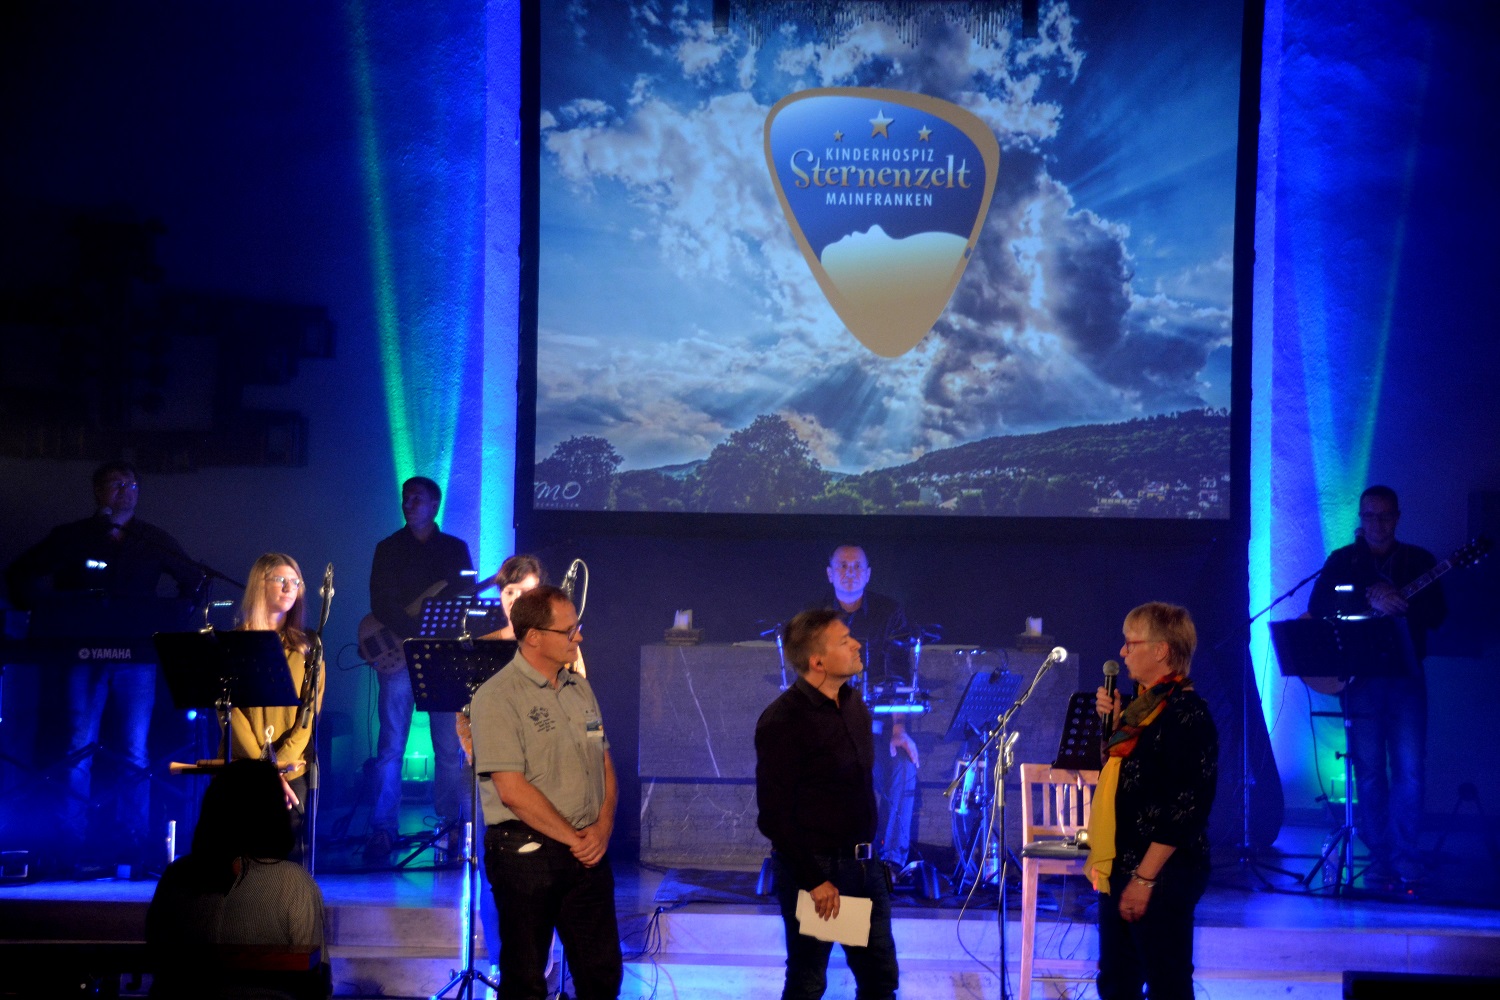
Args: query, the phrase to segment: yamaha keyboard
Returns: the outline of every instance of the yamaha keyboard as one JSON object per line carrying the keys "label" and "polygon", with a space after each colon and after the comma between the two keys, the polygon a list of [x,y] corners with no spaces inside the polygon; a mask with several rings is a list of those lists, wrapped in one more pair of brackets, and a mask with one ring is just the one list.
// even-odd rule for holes
{"label": "yamaha keyboard", "polygon": [[159,660],[152,637],[158,631],[185,631],[193,626],[195,603],[185,599],[125,597],[92,593],[57,595],[40,603],[27,615],[7,614],[8,624],[24,636],[0,641],[0,664],[56,666],[127,663],[154,663]]}
{"label": "yamaha keyboard", "polygon": [[48,667],[63,667],[81,665],[107,665],[121,663],[155,663],[159,658],[151,638],[87,637],[69,638],[51,637],[0,641],[0,665],[32,665]]}

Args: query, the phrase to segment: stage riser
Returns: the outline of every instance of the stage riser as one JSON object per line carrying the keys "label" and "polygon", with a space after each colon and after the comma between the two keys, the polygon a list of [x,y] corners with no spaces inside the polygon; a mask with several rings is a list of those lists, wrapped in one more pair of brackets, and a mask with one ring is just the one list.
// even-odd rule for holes
{"label": "stage riser", "polygon": [[[1461,975],[1500,975],[1500,934],[1449,929],[1418,931],[1257,927],[1253,928],[1199,927],[1196,938],[1197,964],[1202,975],[1221,978],[1336,977],[1346,968],[1388,972],[1442,972]],[[457,957],[458,915],[452,907],[345,905],[329,906],[329,951],[337,961],[433,961],[452,964]],[[714,911],[686,910],[661,915],[662,960],[671,962],[744,964],[779,963],[783,954],[781,922],[774,912],[728,912],[728,906]],[[144,921],[144,901],[74,903],[6,900],[4,929],[12,939],[138,940]],[[940,917],[896,918],[894,930],[903,961],[946,963],[965,969],[969,963],[955,936],[958,923],[947,915]],[[1043,919],[1038,928],[1038,951],[1065,946],[1068,958],[1085,958],[1095,954],[1095,932],[1089,924],[1055,924]],[[962,922],[962,942],[986,962],[995,958],[998,929],[990,911],[973,914]],[[1008,952],[1019,957],[1019,921],[1008,922]]]}
{"label": "stage riser", "polygon": [[[1200,975],[1219,978],[1263,978],[1270,975],[1337,979],[1343,969],[1408,972],[1441,970],[1455,975],[1500,975],[1500,935],[1311,929],[1199,927],[1195,937],[1195,956]],[[782,956],[782,925],[775,914],[734,914],[680,911],[663,915],[663,952],[675,960],[700,961],[706,955],[724,962]],[[904,960],[969,963],[955,936],[958,923],[951,919],[898,919],[892,923],[899,953]],[[1091,924],[1059,925],[1042,920],[1038,925],[1038,949],[1069,958],[1097,957],[1097,935]],[[961,938],[970,951],[988,962],[996,958],[998,929],[992,911],[964,919]],[[1014,961],[1019,959],[1021,925],[1014,919],[1007,925],[1007,951]]]}

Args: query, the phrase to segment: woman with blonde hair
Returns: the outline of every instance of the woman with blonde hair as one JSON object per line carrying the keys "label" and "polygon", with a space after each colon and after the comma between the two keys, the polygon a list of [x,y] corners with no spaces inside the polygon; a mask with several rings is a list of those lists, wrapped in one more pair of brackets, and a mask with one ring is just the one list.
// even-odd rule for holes
{"label": "woman with blonde hair", "polygon": [[[240,629],[274,631],[279,635],[293,688],[300,693],[304,692],[306,658],[312,641],[305,629],[305,582],[296,560],[287,554],[272,552],[264,554],[252,565],[239,617]],[[284,796],[299,843],[292,859],[300,860],[302,822],[307,794],[307,755],[313,727],[296,725],[300,706],[234,707],[230,715],[231,759],[247,757],[274,761],[280,771]],[[324,674],[320,671],[313,710],[320,710],[324,692]]]}
{"label": "woman with blonde hair", "polygon": [[1218,736],[1212,717],[1189,677],[1197,630],[1186,607],[1151,601],[1132,610],[1124,620],[1121,654],[1136,694],[1128,700],[1101,687],[1096,690],[1096,709],[1112,720],[1111,735],[1104,745],[1105,764],[1091,805],[1089,868],[1098,896],[1099,962],[1096,984],[1100,1000],[1139,1000],[1144,993],[1153,1000],[1193,1000],[1193,932],[1196,906],[1206,887],[1210,869],[1207,824],[1217,782]]}

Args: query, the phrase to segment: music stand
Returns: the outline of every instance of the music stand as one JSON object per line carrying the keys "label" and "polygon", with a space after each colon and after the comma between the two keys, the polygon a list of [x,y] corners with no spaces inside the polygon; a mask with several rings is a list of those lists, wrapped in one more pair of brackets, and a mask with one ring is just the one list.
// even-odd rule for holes
{"label": "music stand", "polygon": [[[517,644],[508,640],[428,639],[406,639],[403,648],[411,677],[416,709],[430,712],[459,712],[467,708],[475,690],[514,658]],[[476,979],[493,991],[500,987],[474,967],[478,941],[474,916],[478,906],[479,877],[475,832],[480,814],[479,779],[476,771],[471,782],[471,820],[465,829],[462,886],[464,905],[461,915],[461,959],[464,966],[433,997],[442,997],[457,986],[456,999],[474,1000]],[[401,867],[424,848],[425,844],[396,866]],[[448,827],[444,827],[433,839],[441,837]]]}
{"label": "music stand", "polygon": [[1067,713],[1060,738],[1058,753],[1052,767],[1058,769],[1099,771],[1102,766],[1101,755],[1102,723],[1096,708],[1096,695],[1090,692],[1076,692],[1070,698]]}
{"label": "music stand", "polygon": [[[1408,624],[1404,618],[1383,616],[1345,619],[1298,619],[1269,623],[1269,630],[1283,677],[1336,676],[1345,681],[1354,676],[1391,678],[1411,675],[1416,669],[1416,659]],[[1342,895],[1354,888],[1353,841],[1357,833],[1354,810],[1357,779],[1348,750],[1350,717],[1341,697],[1339,712],[1314,712],[1313,716],[1341,718],[1345,733],[1346,749],[1337,755],[1343,760],[1345,776],[1344,822],[1329,838],[1316,863],[1300,882],[1308,887],[1319,871],[1325,872],[1330,864],[1335,865],[1334,893]]]}
{"label": "music stand", "polygon": [[488,619],[498,613],[503,617],[503,607],[498,599],[468,596],[455,598],[429,598],[422,603],[419,619],[418,637],[423,638],[458,638],[469,633],[479,635],[496,630],[501,627],[500,619],[496,617],[494,626],[484,627],[481,619]]}
{"label": "music stand", "polygon": [[971,677],[945,735],[944,740],[966,739],[970,736],[988,732],[994,721],[1002,716],[1014,701],[1021,685],[1021,677],[1008,671],[996,670],[976,674]]}
{"label": "music stand", "polygon": [[[454,639],[480,637],[500,629],[504,619],[502,606],[498,599],[467,596],[423,599],[418,617],[418,639]],[[450,818],[447,822],[434,829],[431,833],[397,837],[397,845],[403,856],[390,867],[398,870],[406,868],[424,852],[436,846],[459,822],[459,818]],[[416,704],[417,676],[408,658],[406,668],[413,681],[412,686],[416,708],[423,709]],[[434,864],[442,863],[435,853]],[[408,648],[403,643],[402,649],[404,656]],[[466,699],[459,707],[468,704]]]}
{"label": "music stand", "polygon": [[233,706],[249,707],[300,706],[300,696],[293,685],[279,634],[268,630],[209,630],[186,632],[162,632],[152,636],[167,684],[176,708],[215,708],[221,724],[220,759],[226,763],[230,760],[229,715]]}
{"label": "music stand", "polygon": [[1414,674],[1417,668],[1415,652],[1407,621],[1403,617],[1378,616],[1365,618],[1297,619],[1270,623],[1269,628],[1283,677],[1336,676],[1344,680],[1353,676],[1394,678]]}

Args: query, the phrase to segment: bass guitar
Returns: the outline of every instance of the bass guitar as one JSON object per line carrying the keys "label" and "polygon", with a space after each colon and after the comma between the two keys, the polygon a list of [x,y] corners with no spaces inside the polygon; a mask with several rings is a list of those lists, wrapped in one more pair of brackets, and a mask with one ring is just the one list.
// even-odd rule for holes
{"label": "bass guitar", "polygon": [[[360,655],[375,669],[375,673],[398,673],[407,668],[407,656],[401,647],[401,638],[372,614],[360,619],[359,638]],[[449,587],[447,580],[438,580],[404,609],[413,619],[422,612],[422,603],[430,597],[435,597]]]}
{"label": "bass guitar", "polygon": [[[1480,560],[1489,552],[1492,543],[1486,538],[1480,537],[1472,540],[1459,548],[1424,574],[1400,588],[1399,596],[1406,601],[1453,569],[1472,565]],[[1307,676],[1302,678],[1308,687],[1316,692],[1327,695],[1336,695],[1342,692],[1351,678]],[[1371,608],[1368,613],[1373,616],[1381,613]]]}
{"label": "bass guitar", "polygon": [[[370,612],[361,621],[357,630],[357,646],[360,656],[380,674],[393,674],[406,669],[402,640]],[[414,618],[418,616],[425,601],[438,596],[447,588],[447,580],[440,580],[432,585],[404,608],[407,615]],[[476,586],[477,591],[492,584],[495,578],[491,577]]]}

